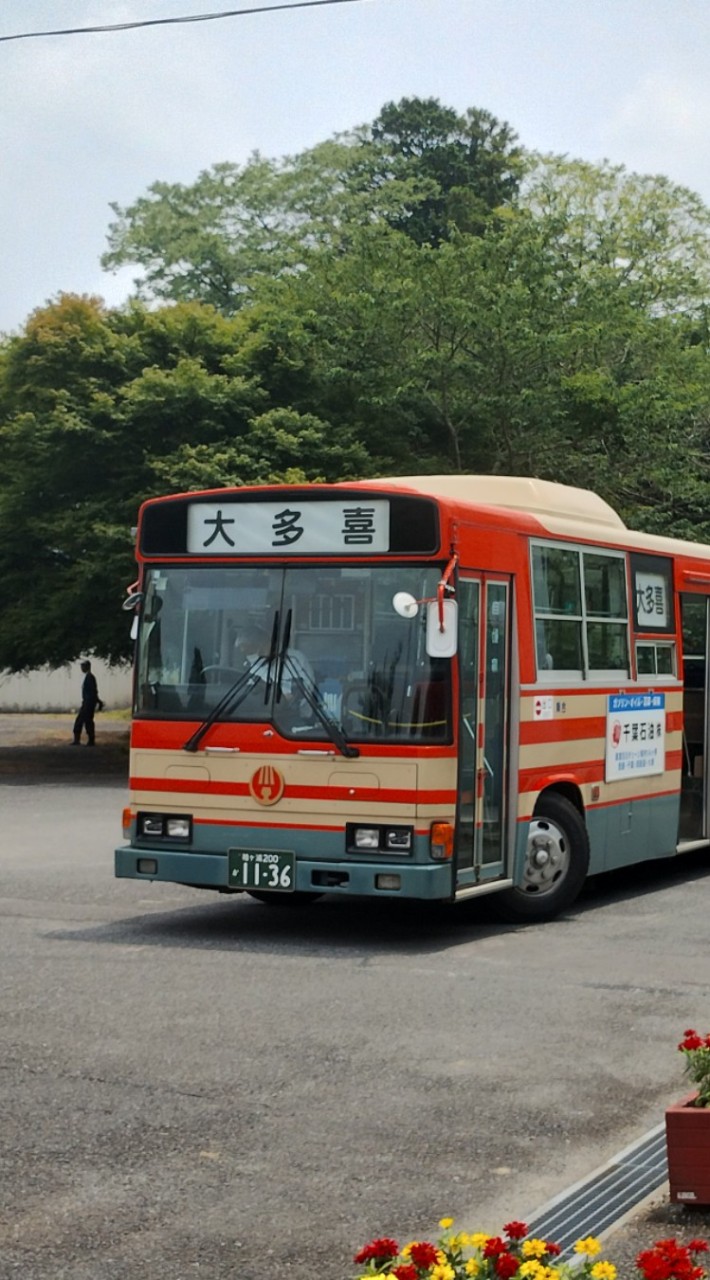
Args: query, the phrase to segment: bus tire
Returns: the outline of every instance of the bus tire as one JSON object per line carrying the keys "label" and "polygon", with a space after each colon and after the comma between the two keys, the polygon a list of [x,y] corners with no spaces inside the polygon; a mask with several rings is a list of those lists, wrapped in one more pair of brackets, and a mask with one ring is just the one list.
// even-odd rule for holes
{"label": "bus tire", "polygon": [[550,919],[572,904],[581,890],[588,873],[590,851],[588,832],[582,815],[571,801],[557,792],[549,791],[539,798],[530,824],[521,884],[498,895],[492,901],[500,918],[513,923],[535,922]]}
{"label": "bus tire", "polygon": [[318,892],[298,891],[290,893],[246,890],[248,896],[264,904],[280,906],[306,906],[320,899],[324,895]]}

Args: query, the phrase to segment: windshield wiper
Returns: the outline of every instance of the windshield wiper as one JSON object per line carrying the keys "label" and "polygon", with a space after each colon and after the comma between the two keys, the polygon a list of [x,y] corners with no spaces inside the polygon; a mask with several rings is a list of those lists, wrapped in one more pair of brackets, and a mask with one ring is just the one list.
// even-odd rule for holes
{"label": "windshield wiper", "polygon": [[325,730],[328,736],[344,757],[351,758],[359,757],[360,752],[359,748],[350,743],[340,725],[330,713],[322,701],[316,684],[307,677],[285,650],[283,650],[277,679],[276,700],[280,701],[282,693],[282,678],[285,670],[299,689],[311,709]]}
{"label": "windshield wiper", "polygon": [[230,687],[198,728],[183,745],[182,750],[190,752],[195,752],[204,736],[215,722],[228,710],[235,711],[259,682],[264,680],[263,670],[265,666],[270,668],[270,660],[259,656],[251,664]]}

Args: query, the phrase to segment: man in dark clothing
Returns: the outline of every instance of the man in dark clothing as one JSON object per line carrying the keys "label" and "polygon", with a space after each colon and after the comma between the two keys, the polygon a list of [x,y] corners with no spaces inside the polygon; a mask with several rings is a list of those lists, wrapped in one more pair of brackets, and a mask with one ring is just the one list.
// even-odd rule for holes
{"label": "man in dark clothing", "polygon": [[87,745],[95,745],[95,735],[94,716],[99,701],[97,683],[96,679],[91,670],[91,663],[86,659],[80,665],[84,676],[81,692],[81,707],[74,722],[73,733],[73,745],[80,745],[82,728],[86,730],[88,740]]}

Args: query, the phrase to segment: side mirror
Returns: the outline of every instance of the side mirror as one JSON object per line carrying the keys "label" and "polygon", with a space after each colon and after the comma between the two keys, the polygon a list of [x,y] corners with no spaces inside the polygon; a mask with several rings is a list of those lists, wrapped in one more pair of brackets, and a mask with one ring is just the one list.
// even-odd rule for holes
{"label": "side mirror", "polygon": [[143,600],[145,594],[141,591],[136,591],[127,596],[125,600],[122,603],[122,609],[125,611],[129,611],[134,610]]}
{"label": "side mirror", "polygon": [[443,630],[442,632],[438,601],[432,601],[427,606],[426,623],[426,651],[429,657],[449,658],[454,656],[457,650],[458,606],[457,600],[447,599],[443,601]]}

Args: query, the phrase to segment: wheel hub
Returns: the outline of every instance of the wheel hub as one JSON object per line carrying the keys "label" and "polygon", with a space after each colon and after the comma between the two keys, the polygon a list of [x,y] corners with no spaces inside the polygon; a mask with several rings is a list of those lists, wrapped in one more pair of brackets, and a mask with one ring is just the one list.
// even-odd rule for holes
{"label": "wheel hub", "polygon": [[569,867],[569,848],[567,838],[563,830],[548,819],[534,818],[530,824],[526,854],[523,887],[524,891],[538,895],[551,891]]}

